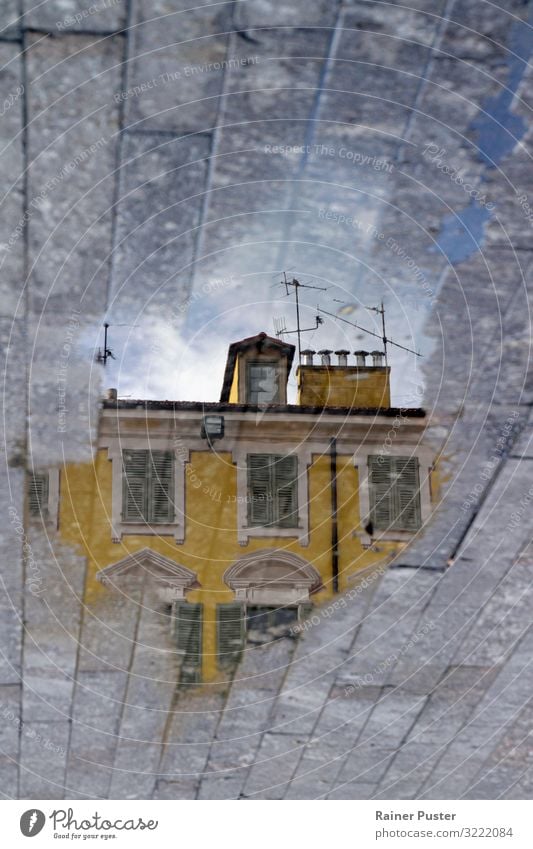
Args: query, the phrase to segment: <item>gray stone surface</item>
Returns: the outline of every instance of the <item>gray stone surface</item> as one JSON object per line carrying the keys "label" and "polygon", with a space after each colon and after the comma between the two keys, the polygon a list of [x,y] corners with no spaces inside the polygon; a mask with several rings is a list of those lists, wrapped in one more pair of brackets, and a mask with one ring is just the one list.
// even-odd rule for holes
{"label": "gray stone surface", "polygon": [[[532,562],[530,320],[532,175],[531,66],[512,53],[526,6],[417,0],[382,7],[365,2],[276,4],[261,0],[192,9],[184,2],[102,2],[94,13],[80,0],[25,1],[23,19],[14,3],[3,3],[0,42],[3,88],[14,100],[2,109],[0,246],[7,486],[1,498],[3,583],[0,604],[0,777],[4,795],[19,798],[521,798],[532,798],[530,576]],[[53,529],[18,524],[25,516],[25,471],[40,463],[91,457],[100,376],[92,361],[104,316],[128,325],[128,344],[111,328],[121,367],[145,369],[147,341],[174,339],[186,320],[194,333],[220,309],[219,336],[248,335],[259,311],[265,322],[287,310],[271,289],[283,268],[367,306],[385,297],[390,336],[425,353],[423,364],[394,357],[394,397],[418,405],[422,382],[430,415],[429,442],[440,455],[441,490],[431,522],[367,592],[346,595],[346,606],[306,629],[298,641],[285,639],[247,651],[231,682],[177,690],[178,666],[164,610],[134,589],[122,600],[106,593],[81,605],[85,559],[57,544]],[[70,343],[67,373],[67,433],[57,431],[59,346]],[[457,171],[495,206],[483,225],[466,190],[445,171]],[[45,592],[39,598],[27,586],[30,553],[41,569]],[[501,148],[492,164],[478,152],[488,125]],[[353,350],[362,340],[331,322],[327,332]],[[201,286],[209,279],[233,281],[214,297],[204,298]],[[505,93],[507,130],[491,118]],[[356,219],[349,224],[323,216],[327,211]],[[80,310],[76,327],[68,329],[73,310]],[[436,145],[443,167],[427,153]]]}
{"label": "gray stone surface", "polygon": [[93,3],[82,0],[49,0],[45,2],[33,0],[23,0],[22,5],[24,10],[23,25],[28,28],[49,32],[55,35],[72,31],[97,35],[101,33],[109,33],[121,29],[126,22],[127,6],[126,0],[99,0]]}
{"label": "gray stone surface", "polygon": [[69,307],[81,309],[84,314],[101,312],[106,294],[111,232],[111,208],[113,201],[113,173],[115,168],[119,112],[112,96],[120,87],[121,39],[113,38],[97,41],[89,36],[68,35],[55,39],[45,39],[37,34],[30,36],[26,61],[30,94],[28,98],[28,243],[32,309],[40,316],[67,312]]}
{"label": "gray stone surface", "polygon": [[2,115],[0,135],[1,203],[3,212],[0,224],[0,266],[2,281],[0,291],[1,314],[4,316],[19,317],[23,314],[24,291],[22,285],[24,277],[24,202],[22,141],[23,107],[25,92],[19,46],[13,43],[0,43],[0,79],[2,87]]}

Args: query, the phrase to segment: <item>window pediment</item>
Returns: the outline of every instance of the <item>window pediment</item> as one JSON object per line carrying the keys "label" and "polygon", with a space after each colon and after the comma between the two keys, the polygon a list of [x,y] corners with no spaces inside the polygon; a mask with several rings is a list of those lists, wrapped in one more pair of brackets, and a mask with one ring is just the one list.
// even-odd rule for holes
{"label": "window pediment", "polygon": [[224,582],[235,591],[253,588],[258,589],[291,588],[300,589],[310,594],[317,591],[321,588],[321,579],[319,573],[312,565],[296,555],[282,551],[269,549],[253,552],[241,558],[228,569],[224,575]]}
{"label": "window pediment", "polygon": [[96,578],[105,586],[113,589],[119,589],[122,583],[133,581],[143,582],[148,581],[167,589],[173,590],[176,598],[183,598],[187,590],[199,587],[196,573],[181,565],[148,548],[129,554],[129,555],[117,562],[109,565],[97,573]]}

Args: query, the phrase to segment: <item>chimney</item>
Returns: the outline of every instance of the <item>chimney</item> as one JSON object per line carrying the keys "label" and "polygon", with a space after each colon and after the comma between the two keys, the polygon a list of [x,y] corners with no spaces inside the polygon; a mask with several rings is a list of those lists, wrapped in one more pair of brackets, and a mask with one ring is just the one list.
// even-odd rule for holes
{"label": "chimney", "polygon": [[338,365],[342,367],[347,367],[348,363],[347,357],[350,351],[341,349],[334,352],[338,358]]}
{"label": "chimney", "polygon": [[371,352],[374,367],[383,367],[384,363],[384,353],[376,350]]}
{"label": "chimney", "polygon": [[309,366],[313,366],[313,358],[316,351],[310,349],[306,349],[301,352],[304,358],[304,365]]}
{"label": "chimney", "polygon": [[[390,368],[376,368],[366,362],[370,359],[368,351],[356,350],[357,365],[347,364],[348,352],[342,349],[335,351],[339,365],[331,368],[331,356],[333,352],[327,349],[317,351],[321,358],[321,367],[309,365],[313,357],[297,369],[298,403],[303,406],[309,406],[315,408],[344,407],[351,410],[372,408],[381,410],[390,408]],[[374,359],[374,365],[381,365],[384,357],[384,353],[374,351],[372,355]]]}

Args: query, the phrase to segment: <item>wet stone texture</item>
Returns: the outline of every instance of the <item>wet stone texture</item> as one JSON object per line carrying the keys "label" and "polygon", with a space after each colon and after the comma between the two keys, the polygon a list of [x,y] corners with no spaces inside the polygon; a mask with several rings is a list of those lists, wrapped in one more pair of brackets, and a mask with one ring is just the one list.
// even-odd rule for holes
{"label": "wet stone texture", "polygon": [[[0,38],[1,117],[0,332],[4,369],[5,481],[0,542],[4,567],[0,609],[0,779],[5,794],[14,798],[139,798],[176,799],[531,798],[530,576],[533,566],[530,498],[532,446],[529,300],[532,286],[531,231],[533,217],[531,51],[524,39],[525,5],[517,0],[504,5],[414,0],[409,4],[329,3],[232,3],[194,8],[181,0],[105,0],[94,10],[80,0],[25,2],[3,2]],[[231,681],[178,690],[179,664],[163,605],[133,586],[125,596],[84,597],[86,557],[59,544],[55,527],[28,520],[25,475],[31,469],[92,458],[102,383],[112,380],[93,360],[106,317],[129,391],[136,392],[147,362],[143,344],[149,338],[155,373],[164,373],[180,332],[191,338],[210,320],[209,368],[229,341],[259,330],[249,322],[290,314],[273,289],[283,268],[365,307],[385,299],[389,336],[425,356],[394,354],[393,385],[396,403],[429,409],[428,441],[439,454],[441,485],[432,520],[371,587],[292,641],[284,638],[246,652]],[[360,348],[364,338],[331,323],[332,347]],[[205,295],[205,282],[226,280],[214,299]],[[315,294],[302,306],[306,319],[317,311]]]}

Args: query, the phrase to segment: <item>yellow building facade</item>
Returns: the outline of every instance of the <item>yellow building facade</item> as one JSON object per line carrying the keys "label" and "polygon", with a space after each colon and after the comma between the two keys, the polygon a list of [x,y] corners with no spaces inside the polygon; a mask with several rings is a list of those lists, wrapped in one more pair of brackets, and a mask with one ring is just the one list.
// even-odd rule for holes
{"label": "yellow building facade", "polygon": [[295,370],[300,391],[297,405],[287,403],[287,381],[293,367],[294,347],[262,333],[230,345],[220,400],[214,403],[117,399],[113,390],[103,403],[94,463],[68,465],[55,480],[38,491],[34,481],[32,503],[55,517],[59,539],[87,557],[86,603],[94,604],[111,593],[119,605],[123,596],[149,585],[173,632],[184,683],[226,677],[238,659],[247,639],[283,630],[310,613],[311,608],[352,587],[362,569],[384,561],[413,538],[429,515],[432,457],[422,440],[426,422],[424,410],[390,408],[389,371],[375,351],[373,366],[364,362],[364,352],[357,352],[357,365],[348,364],[348,351],[337,352],[338,364],[331,365],[332,352],[304,352],[305,362]]}

